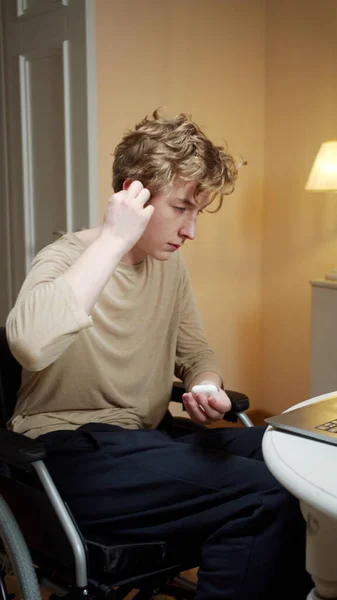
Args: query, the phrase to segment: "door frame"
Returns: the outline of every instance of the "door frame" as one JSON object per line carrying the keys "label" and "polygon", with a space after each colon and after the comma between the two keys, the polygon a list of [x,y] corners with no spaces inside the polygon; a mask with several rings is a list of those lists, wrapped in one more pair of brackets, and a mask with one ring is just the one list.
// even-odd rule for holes
{"label": "door frame", "polygon": [[88,106],[87,110],[88,126],[88,158],[89,180],[89,227],[97,227],[99,214],[98,205],[98,141],[97,108],[97,87],[96,64],[96,0],[85,0],[86,22],[86,33],[87,75],[87,90]]}
{"label": "door frame", "polygon": [[[95,17],[96,5],[96,0],[84,0],[85,7],[86,35],[87,79],[87,99],[88,161],[89,228],[97,225],[99,216],[98,203],[98,142],[97,119],[97,89],[96,66],[96,21]],[[6,258],[5,262],[7,269],[8,281],[7,298],[8,312],[14,304],[13,292],[11,256],[11,238],[9,200],[8,141],[6,95],[6,78],[4,40],[3,2],[0,0],[0,129],[3,133],[3,139],[0,145],[0,198],[4,207],[5,220],[4,221]]]}
{"label": "door frame", "polygon": [[8,284],[7,289],[7,301],[8,307],[12,307],[12,274],[10,257],[11,237],[10,225],[9,204],[8,163],[8,144],[7,121],[6,96],[5,60],[4,51],[4,31],[3,8],[2,1],[0,1],[0,129],[3,133],[3,139],[0,145],[0,196],[3,200],[4,222],[4,232],[5,240],[4,245],[6,257],[5,262],[7,269],[7,280]]}

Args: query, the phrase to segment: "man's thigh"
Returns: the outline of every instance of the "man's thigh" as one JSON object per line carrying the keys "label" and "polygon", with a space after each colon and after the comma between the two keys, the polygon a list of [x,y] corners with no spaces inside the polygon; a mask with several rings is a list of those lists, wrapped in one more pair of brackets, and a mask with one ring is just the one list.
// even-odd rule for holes
{"label": "man's thigh", "polygon": [[[229,449],[236,444],[233,437],[224,449],[190,439],[189,442],[173,440],[161,431],[130,431],[111,426],[90,424],[75,432],[60,432],[43,436],[48,452],[47,464],[61,492],[82,525],[101,525],[134,537],[138,531],[144,537],[167,536],[198,527],[200,534],[205,535],[218,523],[255,510],[260,501],[259,495],[269,491],[278,485],[263,463],[255,458],[230,453]],[[217,436],[212,434],[209,439]]]}
{"label": "man's thigh", "polygon": [[256,426],[251,428],[237,427],[222,427],[206,429],[195,433],[188,433],[178,438],[182,442],[205,447],[212,448],[219,451],[257,460],[263,460],[262,449],[262,441],[266,426]]}

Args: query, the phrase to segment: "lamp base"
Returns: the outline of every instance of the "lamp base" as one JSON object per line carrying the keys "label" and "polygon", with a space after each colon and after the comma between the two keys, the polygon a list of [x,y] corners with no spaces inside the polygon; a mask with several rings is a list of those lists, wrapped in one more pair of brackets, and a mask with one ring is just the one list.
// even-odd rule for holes
{"label": "lamp base", "polygon": [[337,281],[337,269],[325,275],[325,278],[326,280]]}

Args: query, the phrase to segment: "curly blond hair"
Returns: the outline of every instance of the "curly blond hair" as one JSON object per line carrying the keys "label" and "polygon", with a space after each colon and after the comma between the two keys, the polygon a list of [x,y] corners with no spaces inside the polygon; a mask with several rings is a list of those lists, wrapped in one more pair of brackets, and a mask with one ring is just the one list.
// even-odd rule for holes
{"label": "curly blond hair", "polygon": [[197,182],[194,195],[196,200],[199,193],[207,191],[210,195],[210,204],[217,196],[219,200],[218,211],[221,207],[224,196],[233,192],[238,173],[237,167],[232,156],[226,153],[223,147],[214,145],[188,115],[183,113],[173,118],[163,118],[156,109],[151,118],[145,117],[133,130],[128,132],[115,149],[112,173],[113,177],[113,187],[115,192],[121,191],[125,180],[139,180],[150,190],[153,195],[171,187],[176,177],[180,177],[187,182],[193,181]]}

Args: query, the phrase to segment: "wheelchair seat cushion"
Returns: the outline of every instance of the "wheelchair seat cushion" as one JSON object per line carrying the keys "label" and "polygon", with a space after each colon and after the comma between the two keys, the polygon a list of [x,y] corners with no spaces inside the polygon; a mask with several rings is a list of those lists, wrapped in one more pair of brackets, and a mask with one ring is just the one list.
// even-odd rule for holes
{"label": "wheelchair seat cushion", "polygon": [[90,569],[89,576],[95,579],[109,579],[121,581],[128,577],[131,572],[133,577],[162,569],[167,555],[167,546],[165,542],[160,541],[156,542],[136,543],[116,543],[111,541],[111,536],[99,536],[97,535],[89,536],[84,535],[87,547],[89,568]]}

